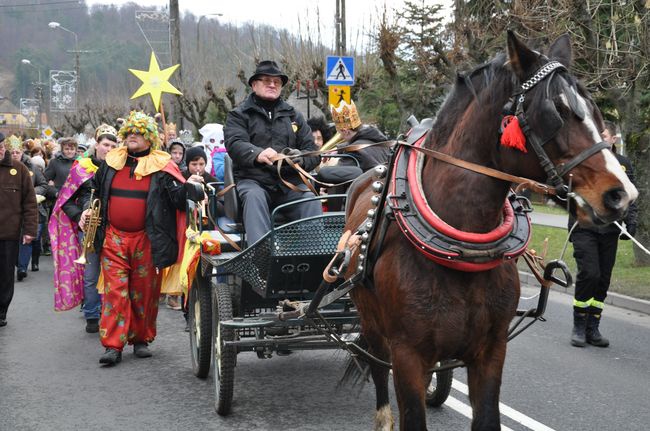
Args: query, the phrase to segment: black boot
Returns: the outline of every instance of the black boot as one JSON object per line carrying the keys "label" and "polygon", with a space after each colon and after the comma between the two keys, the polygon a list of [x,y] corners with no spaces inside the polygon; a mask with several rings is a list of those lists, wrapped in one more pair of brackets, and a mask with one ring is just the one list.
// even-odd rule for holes
{"label": "black boot", "polygon": [[571,341],[571,345],[578,347],[584,347],[586,344],[586,332],[587,314],[574,311],[573,318],[574,316],[574,324],[572,332]]}
{"label": "black boot", "polygon": [[134,346],[134,353],[136,357],[141,358],[148,358],[152,356],[152,354],[148,347],[147,343],[141,342],[143,343],[135,343]]}
{"label": "black boot", "polygon": [[114,365],[120,362],[122,358],[122,352],[118,350],[111,348],[106,348],[105,353],[101,357],[99,361],[100,364],[110,365]]}
{"label": "black boot", "polygon": [[17,281],[21,282],[23,279],[27,277],[27,272],[22,270],[18,270],[17,273]]}
{"label": "black boot", "polygon": [[39,271],[39,260],[40,254],[36,255],[34,254],[33,253],[31,261],[32,259],[31,268],[32,272],[36,272]]}
{"label": "black boot", "polygon": [[609,341],[607,338],[603,337],[599,330],[599,326],[601,315],[599,314],[590,314],[587,316],[586,331],[586,339],[587,343],[600,347],[609,347]]}
{"label": "black boot", "polygon": [[86,324],[85,331],[88,333],[98,333],[99,331],[99,319],[93,318],[91,318],[86,320]]}

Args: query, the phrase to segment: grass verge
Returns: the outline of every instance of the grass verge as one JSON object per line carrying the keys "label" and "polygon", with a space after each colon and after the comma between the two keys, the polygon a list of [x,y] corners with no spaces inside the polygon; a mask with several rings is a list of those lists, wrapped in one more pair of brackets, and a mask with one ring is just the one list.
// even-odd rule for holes
{"label": "grass verge", "polygon": [[[635,259],[631,241],[619,241],[616,263],[613,272],[609,291],[643,299],[650,300],[650,267],[641,267],[635,266]],[[559,258],[567,236],[567,230],[565,229],[534,225],[532,237],[529,247],[535,249],[540,255],[543,250],[543,243],[545,238],[549,238],[546,261]],[[563,259],[571,270],[574,280],[577,274],[575,261],[573,257],[573,245],[569,242]],[[518,264],[520,269],[529,272],[528,268],[521,258]],[[555,209],[545,207],[541,212],[547,212],[546,209]]]}

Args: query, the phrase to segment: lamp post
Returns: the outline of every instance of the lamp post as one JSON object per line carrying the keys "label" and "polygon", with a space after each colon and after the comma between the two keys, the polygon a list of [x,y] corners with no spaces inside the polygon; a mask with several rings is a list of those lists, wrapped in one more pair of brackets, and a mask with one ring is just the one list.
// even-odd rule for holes
{"label": "lamp post", "polygon": [[60,29],[69,33],[73,34],[75,39],[75,51],[74,49],[75,57],[75,70],[77,81],[77,97],[79,97],[80,82],[80,63],[79,54],[80,52],[78,48],[78,35],[73,31],[66,28],[59,23],[54,21],[48,23],[48,26],[53,29]]}
{"label": "lamp post", "polygon": [[199,51],[200,33],[200,25],[203,19],[210,16],[223,16],[223,13],[209,13],[211,14],[206,14],[199,17],[199,19],[197,23],[197,52]]}
{"label": "lamp post", "polygon": [[24,59],[24,57],[21,61],[22,64],[28,65],[36,69],[38,73],[38,81],[31,84],[35,86],[36,94],[36,98],[38,101],[38,127],[40,132],[41,124],[41,119],[43,100],[42,87],[43,83],[41,80],[41,73],[40,68],[36,67],[29,59]]}

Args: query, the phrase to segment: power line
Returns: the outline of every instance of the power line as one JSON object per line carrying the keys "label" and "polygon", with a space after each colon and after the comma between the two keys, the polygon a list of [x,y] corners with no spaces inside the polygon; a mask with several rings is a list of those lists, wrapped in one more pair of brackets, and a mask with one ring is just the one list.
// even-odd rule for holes
{"label": "power line", "polygon": [[56,5],[67,4],[80,4],[82,0],[59,0],[55,1],[46,3],[30,3],[16,4],[0,5],[0,8],[17,7],[21,7],[44,6]]}

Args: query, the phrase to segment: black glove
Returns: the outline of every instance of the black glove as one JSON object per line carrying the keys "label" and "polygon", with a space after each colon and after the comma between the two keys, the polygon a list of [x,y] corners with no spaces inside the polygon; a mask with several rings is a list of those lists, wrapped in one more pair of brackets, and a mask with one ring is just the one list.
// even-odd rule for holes
{"label": "black glove", "polygon": [[634,224],[630,225],[626,225],[626,229],[629,235],[621,233],[620,238],[622,240],[629,240],[636,235],[637,226]]}
{"label": "black glove", "polygon": [[[282,154],[290,156],[294,156],[295,157],[291,157],[291,161],[296,164],[300,165],[304,165],[304,159],[301,155],[301,154],[300,150],[294,148],[290,148],[288,147],[282,150]],[[296,156],[300,156],[301,157],[296,157]]]}

